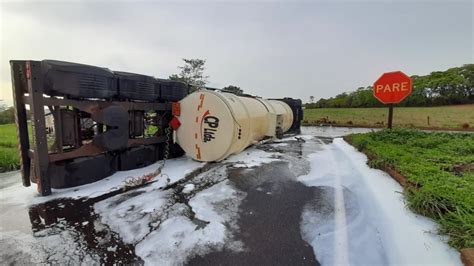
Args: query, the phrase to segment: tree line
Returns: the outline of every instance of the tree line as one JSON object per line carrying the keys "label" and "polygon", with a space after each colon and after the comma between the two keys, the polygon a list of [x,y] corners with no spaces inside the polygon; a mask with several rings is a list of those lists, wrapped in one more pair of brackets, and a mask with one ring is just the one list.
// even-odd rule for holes
{"label": "tree line", "polygon": [[[436,106],[446,105],[467,104],[474,104],[474,64],[466,64],[461,67],[457,67],[451,68],[445,71],[437,71],[424,76],[412,75],[413,89],[411,94],[397,106],[413,107]],[[360,87],[356,91],[348,93],[343,93],[327,99],[322,98],[315,102],[313,96],[310,97],[310,102],[306,104],[306,108],[327,108],[370,107],[380,107],[385,106],[373,96],[372,86]]]}
{"label": "tree line", "polygon": [[14,109],[15,108],[7,106],[3,100],[0,100],[0,124],[5,124],[14,123],[15,119],[15,116]]}

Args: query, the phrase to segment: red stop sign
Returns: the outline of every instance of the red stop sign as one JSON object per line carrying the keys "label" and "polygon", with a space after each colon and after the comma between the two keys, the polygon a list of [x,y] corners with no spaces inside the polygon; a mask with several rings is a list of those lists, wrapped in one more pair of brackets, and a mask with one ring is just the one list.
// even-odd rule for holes
{"label": "red stop sign", "polygon": [[400,71],[393,72],[385,73],[374,83],[373,89],[374,97],[380,101],[385,104],[393,104],[400,103],[404,99],[411,94],[412,90],[412,79]]}

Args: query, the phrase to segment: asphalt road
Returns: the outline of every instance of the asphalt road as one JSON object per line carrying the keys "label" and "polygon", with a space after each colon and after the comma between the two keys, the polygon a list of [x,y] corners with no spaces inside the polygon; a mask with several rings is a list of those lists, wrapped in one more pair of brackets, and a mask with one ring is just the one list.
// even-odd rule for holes
{"label": "asphalt road", "polygon": [[240,190],[246,192],[246,196],[239,208],[238,223],[240,230],[236,237],[243,242],[246,250],[242,252],[235,252],[228,250],[212,252],[203,256],[197,256],[189,261],[189,265],[237,265],[319,265],[316,259],[311,246],[302,239],[300,232],[300,221],[303,207],[318,193],[317,189],[309,188],[296,181],[293,173],[289,170],[287,162],[273,162],[251,170],[234,169],[230,172],[229,179]]}
{"label": "asphalt road", "polygon": [[[377,227],[372,225],[366,212],[356,203],[364,199],[357,187],[350,189],[350,181],[338,191],[337,186],[308,185],[297,178],[309,174],[312,165],[308,159],[308,155],[317,153],[333,142],[333,138],[352,132],[358,129],[320,130],[316,136],[306,135],[304,139],[288,138],[279,143],[261,144],[243,153],[242,158],[248,159],[247,165],[235,160],[209,164],[189,174],[183,179],[164,188],[151,190],[144,188],[124,192],[115,191],[92,197],[73,199],[64,198],[33,205],[22,200],[22,188],[17,185],[20,181],[18,172],[0,175],[0,193],[7,199],[0,202],[0,262],[8,264],[50,263],[54,264],[73,263],[128,264],[132,263],[206,265],[319,265],[328,265],[340,258],[361,263],[389,263]],[[331,166],[327,166],[331,179],[347,178],[353,175]],[[346,168],[354,172],[352,159],[341,153],[320,163],[333,163],[339,159],[350,161]],[[303,226],[304,219],[310,221],[309,225]],[[272,154],[267,158],[261,159],[266,154]],[[254,165],[254,159],[262,161]],[[110,213],[111,220],[104,219]],[[337,246],[340,239],[343,247]],[[337,227],[342,220],[343,226]],[[106,206],[100,209],[98,205]]]}
{"label": "asphalt road", "polygon": [[[285,157],[273,162],[250,168],[235,168],[225,162],[209,166],[204,171],[225,165],[231,185],[246,195],[241,202],[236,216],[238,231],[234,233],[234,239],[240,241],[245,248],[242,252],[224,249],[189,257],[187,263],[191,265],[232,264],[287,265],[319,265],[311,246],[301,238],[300,221],[303,207],[317,196],[319,189],[305,186],[296,180],[296,174],[290,170],[288,159],[300,160],[304,153],[302,143],[291,139],[284,148],[276,148],[269,144],[261,145],[257,148],[271,152],[285,153]],[[42,238],[37,234],[49,230],[46,234],[59,234],[58,231],[71,232],[69,236],[64,235],[60,237],[70,237],[73,242],[80,242],[82,249],[95,254],[94,258],[104,263],[144,263],[135,253],[133,244],[125,244],[118,234],[106,226],[107,230],[98,231],[94,228],[100,220],[93,207],[96,202],[119,195],[120,191],[93,198],[77,199],[57,199],[44,203],[28,206],[12,204],[2,204],[1,208],[14,215],[2,216],[1,221],[2,230],[20,231],[25,234],[33,235],[35,239],[34,245],[47,253],[56,251],[46,246],[42,247]],[[0,243],[2,247],[1,260],[7,263],[27,263],[37,261],[34,257],[18,248],[15,241],[1,239]],[[2,189],[7,189],[19,180],[18,173],[2,176]],[[178,195],[185,185],[194,180],[192,175],[176,185],[168,188]],[[135,197],[142,192],[127,192],[121,201]],[[51,254],[43,262],[61,262],[61,259]],[[175,203],[183,203],[184,197],[177,196]],[[202,186],[200,190],[213,186],[214,182]],[[72,260],[82,260],[84,256],[80,254]],[[299,169],[304,173],[308,169]],[[308,168],[306,164],[301,168]],[[329,140],[324,138],[325,143]]]}

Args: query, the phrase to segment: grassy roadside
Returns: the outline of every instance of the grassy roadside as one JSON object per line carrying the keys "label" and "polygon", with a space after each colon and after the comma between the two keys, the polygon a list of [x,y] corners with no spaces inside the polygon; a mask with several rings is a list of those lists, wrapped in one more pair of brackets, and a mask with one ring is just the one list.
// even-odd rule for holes
{"label": "grassy roadside", "polygon": [[18,147],[18,142],[17,137],[16,128],[15,124],[8,124],[4,125],[0,125],[0,172],[10,171],[13,170],[18,169],[20,165]]}
{"label": "grassy roadside", "polygon": [[390,131],[386,130],[364,134],[355,134],[347,137],[348,141],[358,149],[368,155],[371,159],[368,164],[372,167],[382,169],[391,168],[407,178],[409,183],[405,188],[405,192],[409,208],[418,213],[433,219],[440,224],[440,233],[449,236],[449,244],[457,249],[474,247],[474,134],[431,133],[402,129]]}
{"label": "grassy roadside", "polygon": [[[462,129],[468,125],[470,130],[474,130],[474,104],[470,105],[445,106],[437,107],[395,107],[394,112],[394,127],[435,129]],[[383,127],[387,124],[388,108],[319,108],[317,109],[305,109],[303,124],[307,125],[334,124],[342,126],[379,127]]]}

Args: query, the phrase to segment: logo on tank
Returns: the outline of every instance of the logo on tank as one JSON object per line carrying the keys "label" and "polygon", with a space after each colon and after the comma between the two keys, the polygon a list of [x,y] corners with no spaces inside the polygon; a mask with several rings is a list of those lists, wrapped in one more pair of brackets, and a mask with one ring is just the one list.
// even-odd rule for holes
{"label": "logo on tank", "polygon": [[216,138],[215,137],[215,133],[217,132],[219,125],[219,119],[216,117],[211,115],[208,109],[203,115],[201,119],[201,137],[203,142],[206,143],[211,141]]}

